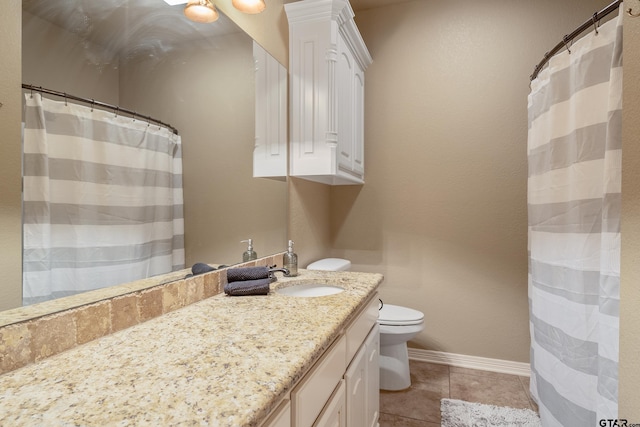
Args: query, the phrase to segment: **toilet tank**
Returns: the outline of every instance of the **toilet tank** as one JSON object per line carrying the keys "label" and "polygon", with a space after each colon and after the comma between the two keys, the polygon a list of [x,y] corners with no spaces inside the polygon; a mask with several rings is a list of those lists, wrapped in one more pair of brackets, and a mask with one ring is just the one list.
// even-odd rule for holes
{"label": "toilet tank", "polygon": [[324,258],[326,259],[321,259],[312,263],[307,266],[307,270],[335,271],[346,271],[350,269],[351,263],[349,260],[338,258]]}

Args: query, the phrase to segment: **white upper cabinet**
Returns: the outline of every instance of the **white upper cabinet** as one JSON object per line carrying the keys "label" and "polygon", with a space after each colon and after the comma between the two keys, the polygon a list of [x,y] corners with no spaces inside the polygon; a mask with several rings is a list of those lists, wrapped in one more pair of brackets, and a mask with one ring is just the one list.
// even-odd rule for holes
{"label": "white upper cabinet", "polygon": [[291,120],[290,147],[290,175],[331,185],[364,184],[364,72],[372,60],[353,19],[355,14],[347,0],[303,0],[297,2],[284,4],[289,23],[290,47],[289,60]]}
{"label": "white upper cabinet", "polygon": [[270,178],[285,179],[287,172],[287,73],[285,67],[278,62],[258,44],[254,40],[253,47],[253,52],[255,67],[255,143],[253,157],[253,176]]}

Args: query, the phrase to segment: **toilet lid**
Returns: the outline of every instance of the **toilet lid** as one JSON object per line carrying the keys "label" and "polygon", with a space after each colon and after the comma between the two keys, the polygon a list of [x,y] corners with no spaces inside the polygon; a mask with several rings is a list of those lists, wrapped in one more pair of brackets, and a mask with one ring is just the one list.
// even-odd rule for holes
{"label": "toilet lid", "polygon": [[424,314],[420,311],[405,307],[388,304],[384,304],[382,308],[379,310],[378,323],[382,325],[393,325],[397,326],[418,324],[423,322]]}
{"label": "toilet lid", "polygon": [[351,263],[349,260],[338,258],[326,258],[314,262],[310,264],[305,268],[308,270],[337,271],[345,271],[350,269]]}

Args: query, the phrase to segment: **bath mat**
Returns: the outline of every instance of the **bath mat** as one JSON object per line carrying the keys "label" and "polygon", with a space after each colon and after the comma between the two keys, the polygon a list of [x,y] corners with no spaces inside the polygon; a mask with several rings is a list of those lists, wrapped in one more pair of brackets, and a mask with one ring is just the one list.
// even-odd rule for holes
{"label": "bath mat", "polygon": [[495,426],[506,427],[541,427],[539,416],[533,411],[529,409],[519,409],[475,403],[452,399],[441,399],[441,427],[491,427]]}

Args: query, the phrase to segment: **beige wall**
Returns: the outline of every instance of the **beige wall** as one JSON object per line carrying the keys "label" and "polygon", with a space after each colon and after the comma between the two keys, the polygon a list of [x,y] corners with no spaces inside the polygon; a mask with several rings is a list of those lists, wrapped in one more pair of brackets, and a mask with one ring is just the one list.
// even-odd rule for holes
{"label": "beige wall", "polygon": [[[529,343],[527,290],[527,263],[526,158],[528,77],[544,52],[608,1],[539,2],[492,0],[477,2],[456,0],[447,2],[415,1],[356,12],[356,21],[374,60],[367,72],[365,98],[366,184],[361,187],[333,187],[330,191],[330,255],[350,258],[356,270],[381,272],[386,276],[380,292],[384,301],[417,308],[425,313],[425,330],[411,343],[413,347],[523,362],[529,361]],[[293,240],[299,230],[292,227]]]}
{"label": "beige wall", "polygon": [[278,61],[286,67],[288,63],[288,24],[284,10],[283,4],[289,2],[281,0],[266,0],[267,7],[262,13],[254,15],[245,14],[234,9],[230,1],[214,1],[217,7],[222,11],[257,42]]}
{"label": "beige wall", "polygon": [[[0,1],[0,54],[3,59],[0,63],[0,128],[4,141],[0,158],[0,248],[3,283],[0,287],[0,310],[21,306],[21,203],[20,184],[21,166],[20,127],[22,104],[20,84],[23,80],[21,62],[21,1],[17,0]],[[82,46],[72,41],[66,44],[69,48],[64,56],[60,56],[49,43],[57,29],[31,16],[27,16],[27,25],[31,25],[39,32],[40,40],[35,46],[40,52],[25,57],[25,82],[61,90],[115,104],[120,103],[118,96],[119,91],[113,86],[119,84],[117,68],[105,68],[97,79],[88,77],[90,66],[81,67],[74,55],[84,53],[72,47]],[[262,180],[261,188],[267,188],[258,199],[248,198],[245,204],[245,215],[235,217],[236,225],[246,231],[247,236],[256,239],[256,248],[261,256],[285,249],[286,209],[287,194],[283,184],[277,181]],[[267,12],[253,16],[241,15],[233,10],[226,12],[243,28],[251,34],[282,63],[287,63],[288,31],[281,0],[270,0]],[[208,221],[212,207],[211,202],[200,219],[192,222],[199,225],[191,234],[198,236],[200,248],[189,252],[187,262],[214,262],[221,257],[202,248],[203,239],[211,239],[214,232],[225,232],[225,227],[212,227]],[[191,195],[203,190],[209,196],[216,192],[227,194],[232,192],[241,193],[247,185],[247,178],[239,182],[232,180],[222,189],[213,190],[199,187],[200,178],[194,177],[187,180],[196,183]],[[73,63],[73,73],[62,74],[52,73],[50,66],[42,66],[42,60],[51,63]],[[253,134],[253,127],[239,114],[232,120],[245,135]],[[272,224],[278,219],[278,225],[265,230],[251,221],[262,214]],[[200,176],[206,181],[211,178],[207,163],[200,162]],[[279,210],[266,212],[259,204],[268,198],[270,204],[278,204]],[[213,206],[217,212],[230,211],[222,201]],[[237,256],[241,256],[244,247],[237,241]],[[224,158],[218,149],[214,154],[217,159]],[[252,158],[250,141],[247,159]],[[277,194],[270,189],[277,186]],[[246,105],[249,101],[245,96],[243,100]],[[278,243],[275,237],[279,233]]]}
{"label": "beige wall", "polygon": [[22,103],[20,86],[21,82],[21,1],[17,0],[0,1],[0,59],[0,120],[0,135],[2,135],[2,145],[0,159],[0,255],[0,266],[3,276],[0,286],[0,310],[21,306],[22,301],[21,286],[13,286],[21,283],[22,265],[21,217],[21,117]]}
{"label": "beige wall", "polygon": [[303,268],[312,262],[325,257],[329,254],[331,248],[330,235],[330,221],[331,211],[330,194],[331,188],[326,185],[313,182],[302,179],[289,177],[289,214],[288,229],[290,238],[295,241],[295,250],[298,255],[299,268]]}
{"label": "beige wall", "polygon": [[180,130],[183,146],[183,167],[186,265],[190,266],[197,262],[232,264],[241,262],[246,246],[241,240],[252,238],[259,257],[286,250],[287,184],[281,181],[252,177],[252,163],[255,138],[255,76],[252,47],[252,40],[242,32],[222,38],[216,38],[216,44],[190,49],[186,46],[178,52],[170,52],[160,60],[152,59],[122,64],[120,81],[120,94],[122,105],[167,121]]}
{"label": "beige wall", "polygon": [[[351,255],[359,268],[385,272],[386,280],[383,289],[386,299],[425,309],[427,313],[427,329],[414,345],[461,352],[468,347],[446,339],[439,330],[444,328],[452,335],[471,329],[482,335],[499,335],[496,351],[483,344],[469,350],[469,354],[526,361],[525,303],[526,245],[522,248],[526,224],[523,176],[526,112],[527,77],[541,56],[568,31],[608,2],[588,1],[546,2],[487,2],[480,5],[462,1],[437,3],[419,1],[386,9],[357,12],[356,18],[375,60],[367,76],[367,184],[360,188],[334,188],[290,180],[290,235],[296,242],[302,265],[324,255]],[[640,182],[639,124],[640,109],[638,93],[640,20],[625,20],[625,77],[624,118],[622,280],[620,389],[620,416],[640,421],[640,396],[636,386],[640,381],[638,292],[640,247],[639,195],[635,183]],[[4,142],[0,158],[0,236],[4,284],[20,280],[20,259],[4,255],[20,245],[19,181],[20,53],[20,1],[0,1],[0,49],[4,60],[0,62],[0,130],[4,141],[16,141],[15,147]],[[489,200],[485,204],[471,203],[462,206],[458,195],[446,195],[430,183],[432,174],[423,162],[410,173],[403,172],[411,157],[398,159],[404,146],[406,153],[428,154],[423,161],[452,164],[455,155],[478,155],[478,167],[500,170],[477,173],[483,184],[494,184],[496,196],[480,190]],[[505,233],[479,230],[485,223],[448,236],[427,225],[433,215],[445,229],[455,229],[442,212],[450,204],[476,213],[465,214],[471,224],[493,212],[492,203],[505,207],[498,222],[512,224],[513,237]],[[393,46],[399,46],[404,61],[395,65],[400,71],[418,66],[414,82],[423,98],[392,96],[376,106],[372,104],[398,84],[375,68],[393,71]],[[285,65],[287,38],[273,35],[270,25],[276,25],[280,34],[287,29],[279,5],[276,13],[255,37]],[[434,75],[470,97],[468,103],[454,100],[453,106],[434,110],[430,105],[446,96],[424,77]],[[487,120],[463,145],[439,123],[446,122],[457,137],[479,115]],[[466,185],[477,188],[471,177],[459,171],[446,174],[454,183],[444,184],[444,177],[436,176],[436,181],[462,191]],[[383,125],[398,121],[406,131],[383,139],[374,135]],[[458,301],[472,298],[483,295],[476,303],[483,306],[470,314],[459,308]],[[506,318],[511,310],[517,311],[498,332],[486,328],[496,317]],[[490,11],[502,6],[497,16],[508,17],[510,29],[495,24]],[[467,233],[477,238],[463,254],[456,254]],[[480,99],[486,85],[501,94],[499,98]],[[427,310],[437,304],[453,312],[435,316]],[[437,50],[437,44],[447,42],[447,35],[452,38],[452,50]],[[492,70],[491,62],[500,67],[497,74],[481,77],[480,71]],[[411,17],[412,10],[425,20],[422,31]],[[461,53],[466,52],[474,58],[483,53],[489,56],[479,64]],[[424,222],[435,237],[425,236],[419,217],[428,218]],[[434,25],[435,18],[453,16],[445,25]],[[462,284],[456,270],[463,276],[480,277]],[[460,222],[464,213],[454,212],[450,222]],[[389,203],[400,203],[406,210],[381,206]],[[423,187],[427,195],[442,195],[432,202],[423,195]],[[5,285],[0,286],[0,303],[5,301]],[[502,246],[520,248],[510,256]],[[502,184],[496,175],[515,181],[511,184]],[[506,271],[494,273],[484,262]],[[408,57],[403,42],[418,57]],[[447,143],[452,144],[451,153],[442,155]],[[431,268],[414,270],[423,261]],[[504,91],[514,91],[506,103]],[[473,8],[488,7],[486,15]],[[382,124],[372,123],[372,118],[384,119]],[[441,54],[433,59],[430,53],[434,49]],[[500,140],[500,151],[491,140]],[[413,115],[409,107],[421,107]],[[384,159],[385,153],[392,157],[388,164]],[[482,44],[473,41],[481,34]],[[436,99],[426,89],[435,90]],[[386,115],[379,111],[386,104]],[[389,23],[383,16],[390,12]],[[493,42],[501,46],[492,50]],[[384,37],[375,36],[378,29]],[[402,220],[408,211],[408,222]],[[331,239],[325,237],[331,228]]]}
{"label": "beige wall", "polygon": [[[640,394],[638,386],[640,382],[640,288],[640,200],[640,43],[640,18],[625,16],[624,27],[624,72],[623,116],[622,205],[621,260],[621,300],[619,386],[619,398],[620,418],[627,418],[631,424],[640,422]],[[640,12],[640,5],[637,1],[633,6],[634,12]]]}
{"label": "beige wall", "polygon": [[76,35],[27,12],[23,12],[22,27],[22,33],[26,35],[22,41],[22,81],[25,83],[52,89],[82,97],[92,98],[107,103],[117,105],[119,101],[118,94],[119,75],[117,58],[114,58],[112,53],[98,45],[90,43]]}

